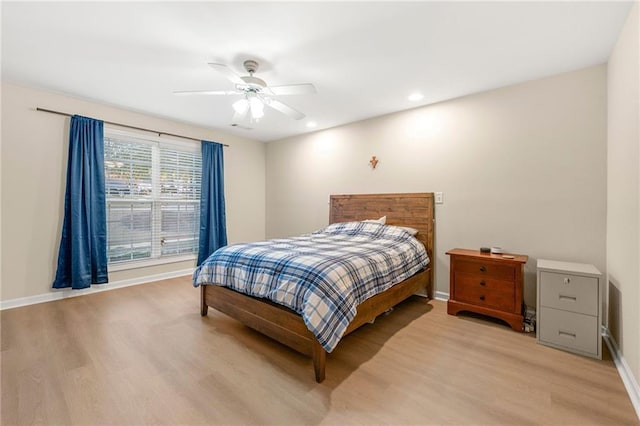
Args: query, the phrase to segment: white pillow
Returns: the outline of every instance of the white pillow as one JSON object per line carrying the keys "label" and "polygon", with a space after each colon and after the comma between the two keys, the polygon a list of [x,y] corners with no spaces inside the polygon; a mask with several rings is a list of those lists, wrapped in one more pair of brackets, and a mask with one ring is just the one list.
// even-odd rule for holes
{"label": "white pillow", "polygon": [[383,224],[383,225],[386,224],[386,216],[384,216],[378,219],[371,219],[363,220],[362,222],[376,223]]}
{"label": "white pillow", "polygon": [[411,227],[394,225],[386,225],[388,226],[396,228],[401,229],[407,232],[413,236],[417,235],[419,231],[420,230]]}
{"label": "white pillow", "polygon": [[403,229],[408,232],[413,236],[414,236],[420,232],[416,229],[411,227],[400,226],[401,229]]}

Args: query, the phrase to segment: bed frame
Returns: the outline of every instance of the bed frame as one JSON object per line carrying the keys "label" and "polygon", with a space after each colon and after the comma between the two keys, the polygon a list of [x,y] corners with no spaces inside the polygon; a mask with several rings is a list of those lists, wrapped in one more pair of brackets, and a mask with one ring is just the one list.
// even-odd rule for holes
{"label": "bed frame", "polygon": [[[387,290],[368,299],[357,307],[357,314],[346,330],[345,336],[420,290],[425,289],[429,298],[433,299],[434,275],[434,204],[433,193],[398,193],[394,194],[336,195],[330,196],[330,223],[375,219],[386,215],[388,225],[409,226],[420,230],[416,236],[426,247],[430,262],[426,269]],[[300,315],[290,309],[267,300],[253,297],[216,285],[201,285],[201,316],[207,316],[209,306],[242,322],[246,325],[288,346],[299,352],[312,357],[316,382],[321,383],[325,377],[326,352],[306,326]]]}

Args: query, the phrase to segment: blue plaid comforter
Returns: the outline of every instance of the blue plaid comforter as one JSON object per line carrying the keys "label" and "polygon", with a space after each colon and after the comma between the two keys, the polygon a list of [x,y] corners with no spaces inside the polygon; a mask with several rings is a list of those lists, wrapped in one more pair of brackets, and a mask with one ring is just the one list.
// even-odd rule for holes
{"label": "blue plaid comforter", "polygon": [[224,286],[256,297],[265,298],[289,308],[301,315],[308,328],[316,337],[325,350],[330,352],[334,349],[357,312],[356,307],[365,300],[408,278],[426,267],[429,262],[424,246],[406,231],[398,227],[364,222],[335,223],[318,231],[298,237],[232,245],[221,248],[214,253],[197,268],[193,276],[194,287],[204,284],[214,284]]}

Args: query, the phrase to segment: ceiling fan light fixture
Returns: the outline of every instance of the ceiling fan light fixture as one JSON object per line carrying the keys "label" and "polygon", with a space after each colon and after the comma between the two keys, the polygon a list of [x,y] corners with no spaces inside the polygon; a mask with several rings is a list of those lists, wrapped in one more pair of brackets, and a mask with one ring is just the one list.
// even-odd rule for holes
{"label": "ceiling fan light fixture", "polygon": [[317,127],[317,123],[314,121],[311,121],[307,122],[306,126],[309,128],[313,128]]}
{"label": "ceiling fan light fixture", "polygon": [[233,103],[233,107],[236,112],[236,113],[241,115],[245,114],[249,107],[249,101],[245,98],[243,98]]}
{"label": "ceiling fan light fixture", "polygon": [[251,97],[249,101],[251,112],[252,118],[254,119],[258,119],[263,117],[264,115],[264,105],[262,101],[258,98],[256,97]]}

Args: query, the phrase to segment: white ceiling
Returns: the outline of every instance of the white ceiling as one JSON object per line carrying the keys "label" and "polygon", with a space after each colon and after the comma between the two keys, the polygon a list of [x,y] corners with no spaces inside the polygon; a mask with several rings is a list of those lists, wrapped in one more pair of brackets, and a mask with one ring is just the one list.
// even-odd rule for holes
{"label": "white ceiling", "polygon": [[[2,6],[2,79],[209,127],[264,141],[274,140],[311,131],[305,122],[314,120],[321,129],[524,81],[606,62],[632,3],[628,2],[456,2],[247,3],[127,2],[104,3],[14,3],[3,1]],[[312,82],[319,93],[278,98],[307,114],[307,118],[298,122],[270,109],[251,131],[230,127],[233,102],[240,96],[175,96],[172,90],[233,89],[232,83],[206,65],[210,62],[222,62],[243,75],[242,61],[255,58],[262,64],[256,75],[272,85]],[[409,102],[406,97],[417,90],[425,95],[420,102]]]}

